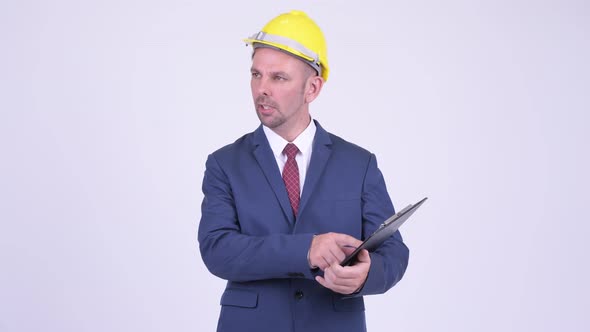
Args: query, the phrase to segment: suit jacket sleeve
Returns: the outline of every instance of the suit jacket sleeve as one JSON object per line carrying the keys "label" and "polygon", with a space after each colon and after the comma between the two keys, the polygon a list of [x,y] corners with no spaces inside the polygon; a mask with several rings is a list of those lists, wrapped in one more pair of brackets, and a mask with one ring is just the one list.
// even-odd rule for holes
{"label": "suit jacket sleeve", "polygon": [[202,205],[202,214],[198,232],[198,237],[202,259],[211,273],[223,279],[234,281],[249,281],[279,278],[305,277],[312,279],[314,275],[308,264],[307,253],[310,246],[313,234],[272,234],[261,236],[255,236],[243,234],[238,221],[234,197],[227,177],[214,155],[210,155],[206,163],[206,169],[203,184],[204,199]]}
{"label": "suit jacket sleeve", "polygon": [[[385,292],[395,285],[402,278],[408,265],[409,251],[403,241],[399,232],[396,232],[393,236],[386,241],[376,250],[370,254],[371,260],[371,265],[368,277],[363,287],[356,295],[380,294]],[[363,228],[363,237],[366,238],[376,230],[384,220],[392,215],[394,211],[382,174],[378,168],[375,156],[371,155],[368,165],[365,178],[363,185],[362,202]]]}

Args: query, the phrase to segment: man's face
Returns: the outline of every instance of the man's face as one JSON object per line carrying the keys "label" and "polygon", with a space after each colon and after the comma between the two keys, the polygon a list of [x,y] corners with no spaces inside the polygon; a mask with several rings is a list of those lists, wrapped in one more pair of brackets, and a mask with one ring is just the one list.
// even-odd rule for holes
{"label": "man's face", "polygon": [[308,78],[316,72],[302,61],[292,56],[276,50],[262,47],[256,49],[253,58],[251,72],[251,89],[257,115],[262,123],[281,135],[305,128],[309,122],[309,115],[308,104],[305,99],[305,94],[308,84]]}

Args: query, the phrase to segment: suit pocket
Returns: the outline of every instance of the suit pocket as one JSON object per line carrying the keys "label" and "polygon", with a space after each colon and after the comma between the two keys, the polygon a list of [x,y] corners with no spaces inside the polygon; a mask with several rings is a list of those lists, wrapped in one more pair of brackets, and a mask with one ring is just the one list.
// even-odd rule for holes
{"label": "suit pocket", "polygon": [[333,296],[333,302],[334,310],[340,312],[357,312],[366,310],[365,309],[363,297],[344,298],[339,297],[341,296]]}
{"label": "suit pocket", "polygon": [[258,304],[258,293],[254,291],[237,289],[226,289],[223,294],[221,298],[220,304],[223,306],[230,306],[246,308],[256,308]]}

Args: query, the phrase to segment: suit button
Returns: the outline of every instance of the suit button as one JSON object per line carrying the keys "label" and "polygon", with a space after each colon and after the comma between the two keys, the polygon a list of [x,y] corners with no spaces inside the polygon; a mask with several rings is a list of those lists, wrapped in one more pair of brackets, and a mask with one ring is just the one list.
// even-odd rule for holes
{"label": "suit button", "polygon": [[304,295],[303,291],[299,290],[297,290],[294,295],[297,300],[299,300],[303,298],[304,296]]}

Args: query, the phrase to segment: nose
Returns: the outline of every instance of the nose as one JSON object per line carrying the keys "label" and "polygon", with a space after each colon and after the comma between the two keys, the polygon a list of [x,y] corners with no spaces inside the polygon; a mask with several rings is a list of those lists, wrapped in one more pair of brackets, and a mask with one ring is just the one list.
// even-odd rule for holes
{"label": "nose", "polygon": [[258,95],[271,96],[269,82],[265,78],[261,77],[259,78],[252,79],[252,90]]}

